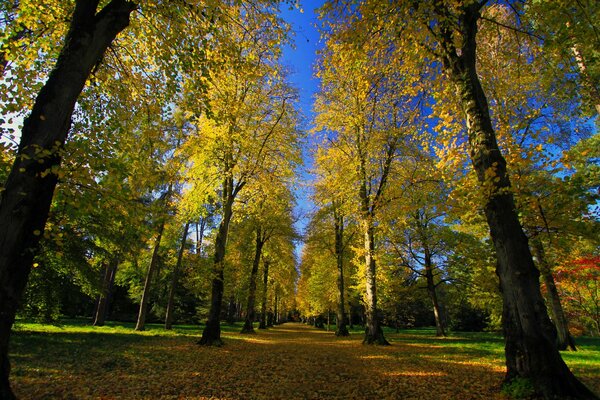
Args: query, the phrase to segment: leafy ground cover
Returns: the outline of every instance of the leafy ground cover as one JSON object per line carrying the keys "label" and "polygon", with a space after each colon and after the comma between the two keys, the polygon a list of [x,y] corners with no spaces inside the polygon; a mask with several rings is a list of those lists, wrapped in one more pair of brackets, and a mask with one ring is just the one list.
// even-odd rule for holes
{"label": "leafy ground cover", "polygon": [[[240,325],[223,326],[226,345],[221,348],[206,348],[196,345],[200,330],[197,326],[176,326],[173,332],[165,332],[160,325],[149,324],[145,332],[135,332],[128,324],[111,324],[105,327],[93,327],[70,321],[61,325],[17,324],[11,347],[13,365],[12,384],[18,396],[25,399],[326,399],[506,399],[499,391],[504,370],[502,339],[491,334],[461,334],[442,339],[434,337],[432,330],[410,330],[386,334],[393,346],[381,347],[361,345],[362,335],[356,333],[347,338],[336,338],[333,333],[296,323],[289,323],[252,335],[239,335]],[[600,339],[579,339],[580,352],[563,354],[568,364],[585,383],[600,394]]]}

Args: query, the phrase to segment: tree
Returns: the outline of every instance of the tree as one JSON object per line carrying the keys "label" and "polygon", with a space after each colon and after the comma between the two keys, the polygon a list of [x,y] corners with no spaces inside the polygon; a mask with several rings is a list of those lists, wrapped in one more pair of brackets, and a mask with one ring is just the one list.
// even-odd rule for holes
{"label": "tree", "polygon": [[[187,173],[193,185],[188,192],[188,203],[202,205],[212,198],[216,199],[220,208],[220,218],[213,261],[211,305],[207,323],[200,341],[202,345],[221,345],[220,332],[220,316],[224,286],[224,267],[227,238],[236,200],[242,189],[260,176],[267,176],[289,170],[291,164],[297,161],[297,146],[296,117],[294,106],[296,95],[286,82],[277,59],[279,46],[285,37],[286,28],[277,26],[271,10],[265,9],[263,14],[253,8],[250,13],[244,15],[245,21],[244,30],[239,26],[232,27],[231,34],[237,41],[223,70],[215,76],[209,89],[208,106],[211,115],[202,115],[193,120],[198,129],[198,135],[191,136],[184,146],[190,156],[190,166]],[[191,110],[197,109],[199,104],[189,104]],[[214,181],[220,181],[219,187],[214,186]],[[237,9],[234,13],[242,14],[243,10]]]}
{"label": "tree", "polygon": [[[8,383],[9,370],[8,349],[10,333],[20,298],[26,284],[35,252],[44,229],[57,179],[56,173],[52,172],[60,163],[60,152],[69,130],[71,116],[76,102],[93,68],[116,37],[129,23],[129,16],[135,8],[135,3],[122,0],[113,0],[97,12],[98,2],[81,0],[76,2],[70,27],[56,65],[38,96],[31,113],[25,121],[15,161],[3,189],[0,201],[0,244],[0,360],[0,394],[7,399],[15,398]],[[12,218],[17,214],[21,218]]]}
{"label": "tree", "polygon": [[456,5],[445,2],[431,2],[418,7],[423,17],[422,29],[427,29],[431,21],[437,21],[430,32],[435,47],[432,52],[442,64],[442,69],[454,86],[466,119],[470,157],[480,185],[486,185],[490,191],[485,201],[484,210],[496,251],[498,262],[497,272],[499,276],[503,298],[503,327],[506,343],[507,383],[518,377],[530,379],[538,392],[546,398],[570,396],[580,398],[596,398],[591,392],[575,378],[564,362],[555,346],[556,332],[548,317],[539,286],[539,273],[534,265],[526,237],[518,219],[505,160],[500,151],[490,116],[486,95],[477,74],[476,66],[477,44],[477,25],[484,2],[462,2]]}
{"label": "tree", "polygon": [[[245,212],[249,217],[247,221],[253,228],[255,232],[255,248],[249,280],[245,320],[241,333],[254,333],[253,324],[255,317],[255,308],[258,271],[265,244],[275,236],[285,235],[294,237],[291,214],[292,200],[292,194],[282,182],[260,182],[256,191],[250,195],[249,204]],[[265,270],[267,262],[265,259]]]}
{"label": "tree", "polygon": [[177,261],[174,269],[172,273],[171,282],[169,293],[165,319],[165,329],[169,330],[172,329],[172,325],[174,309],[174,305],[175,293],[181,267],[189,229],[190,224],[188,220],[184,226],[180,247],[178,252]]}
{"label": "tree", "polygon": [[[323,129],[331,133],[329,148],[317,157],[345,166],[341,174],[348,183],[344,188],[343,196],[352,196],[355,209],[359,216],[364,249],[367,326],[364,343],[373,344],[388,344],[381,329],[377,307],[376,259],[375,259],[377,219],[382,208],[387,203],[386,196],[390,178],[400,167],[398,162],[407,143],[407,127],[415,116],[420,92],[418,81],[393,69],[402,67],[402,61],[396,57],[395,48],[389,37],[383,36],[377,38],[377,43],[372,43],[358,34],[345,42],[336,37],[334,31],[323,53],[318,75],[322,80],[322,89],[315,104],[317,129]],[[372,55],[378,51],[379,46],[385,47],[385,56],[379,58]]]}

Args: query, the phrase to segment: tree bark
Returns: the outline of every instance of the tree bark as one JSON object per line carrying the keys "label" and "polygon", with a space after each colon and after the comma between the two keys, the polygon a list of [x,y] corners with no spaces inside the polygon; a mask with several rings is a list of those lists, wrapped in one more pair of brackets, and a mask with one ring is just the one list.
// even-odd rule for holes
{"label": "tree bark", "polygon": [[470,158],[480,184],[491,189],[483,208],[497,256],[497,268],[503,300],[503,331],[505,339],[505,351],[507,370],[504,382],[509,383],[516,378],[523,378],[531,381],[537,393],[547,399],[564,398],[593,399],[597,398],[571,372],[562,359],[556,345],[556,331],[549,318],[540,290],[539,273],[534,265],[527,239],[519,222],[506,166],[506,162],[500,151],[492,125],[487,100],[476,71],[476,38],[479,10],[483,3],[473,2],[461,7],[458,24],[463,41],[459,52],[456,46],[455,28],[452,24],[452,13],[444,3],[435,1],[434,6],[440,20],[440,32],[439,36],[443,68],[452,81],[466,118]]}
{"label": "tree bark", "polygon": [[[211,304],[208,319],[200,340],[197,344],[209,346],[221,346],[223,343],[220,336],[221,331],[220,326],[220,315],[221,311],[224,287],[224,263],[226,251],[227,238],[229,230],[229,225],[231,220],[236,191],[233,186],[233,178],[227,176],[223,183],[223,213],[215,241],[215,249],[213,265],[213,275],[211,297]],[[239,185],[237,191],[241,189]]]}
{"label": "tree bark", "polygon": [[574,351],[577,351],[575,342],[569,331],[568,325],[568,321],[563,310],[559,295],[552,272],[551,268],[547,260],[542,242],[538,237],[531,240],[533,251],[538,262],[539,271],[546,286],[547,296],[549,300],[552,319],[556,328],[558,337],[557,345],[559,350],[565,350],[569,348]]}
{"label": "tree bark", "polygon": [[436,336],[441,337],[445,337],[446,335],[441,316],[440,308],[437,295],[436,286],[434,279],[432,255],[432,251],[430,247],[430,242],[426,231],[428,223],[423,219],[427,217],[419,212],[415,216],[415,217],[418,235],[419,235],[423,250],[425,274],[428,295],[431,301],[434,314],[434,318],[436,326]]}
{"label": "tree bark", "polygon": [[259,226],[256,230],[255,253],[252,266],[249,283],[249,287],[245,323],[240,333],[255,333],[253,326],[255,315],[256,283],[261,256],[264,243],[262,231]]}
{"label": "tree bark", "polygon": [[148,268],[143,291],[139,309],[138,317],[135,329],[137,331],[141,331],[145,330],[145,325],[152,281],[154,275],[158,265],[159,257],[159,251],[163,232],[164,230],[165,222],[164,219],[161,223],[155,242],[150,264]]}
{"label": "tree bark", "polygon": [[280,324],[279,305],[279,293],[278,286],[276,283],[274,290],[275,290],[274,309],[274,324],[276,325]]}
{"label": "tree bark", "polygon": [[267,294],[268,284],[269,264],[270,264],[268,260],[264,261],[263,280],[262,300],[261,311],[261,317],[259,325],[259,329],[267,329]]}
{"label": "tree bark", "polygon": [[93,326],[103,326],[105,322],[114,284],[115,277],[118,266],[118,259],[112,259],[106,266],[103,276],[102,291],[99,296],[93,323]]}
{"label": "tree bark", "polygon": [[75,104],[93,68],[100,60],[105,51],[120,32],[128,26],[130,14],[136,7],[135,3],[123,0],[113,0],[97,13],[98,0],[78,0],[64,44],[55,66],[37,97],[31,113],[24,123],[16,158],[1,195],[0,208],[0,399],[14,399],[9,383],[10,365],[8,355],[10,335],[16,312],[28,279],[33,259],[44,230],[54,191],[58,178],[55,172],[60,165],[61,158],[60,153],[67,137]]}
{"label": "tree bark", "polygon": [[175,292],[177,287],[177,283],[179,275],[181,269],[182,261],[186,243],[190,223],[189,221],[185,224],[182,236],[182,241],[179,249],[177,261],[174,269],[172,275],[170,288],[167,307],[166,311],[165,322],[165,330],[171,330],[172,328],[174,305]]}
{"label": "tree bark", "polygon": [[366,272],[366,320],[364,344],[390,345],[385,338],[380,324],[377,306],[376,268],[376,262],[374,256],[375,251],[374,240],[374,228],[369,218],[367,221],[363,221],[364,231],[364,244]]}
{"label": "tree bark", "polygon": [[334,215],[335,219],[334,225],[335,231],[335,251],[338,274],[337,278],[338,296],[336,329],[335,336],[349,336],[349,332],[347,326],[347,322],[345,309],[344,280],[344,217],[340,215]]}
{"label": "tree bark", "polygon": [[196,224],[196,254],[201,254],[205,228],[206,222],[206,218],[202,217],[200,219],[200,224]]}

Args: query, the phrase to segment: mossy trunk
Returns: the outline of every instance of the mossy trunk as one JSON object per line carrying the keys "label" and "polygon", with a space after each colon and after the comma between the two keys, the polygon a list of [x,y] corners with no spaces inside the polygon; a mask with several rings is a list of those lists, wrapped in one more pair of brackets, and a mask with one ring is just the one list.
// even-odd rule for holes
{"label": "mossy trunk", "polygon": [[375,252],[374,239],[374,229],[370,222],[363,223],[364,229],[364,241],[366,276],[366,320],[364,344],[390,345],[385,338],[383,331],[380,325],[380,319],[378,314],[377,303],[376,268],[376,262],[374,256]]}
{"label": "mossy trunk", "polygon": [[502,317],[507,371],[504,381],[508,383],[519,377],[531,381],[538,395],[548,399],[565,398],[596,399],[595,395],[574,376],[562,359],[556,345],[556,330],[550,319],[540,290],[539,273],[534,264],[526,236],[519,221],[507,171],[506,162],[499,149],[492,124],[487,101],[476,70],[476,37],[480,3],[472,2],[459,8],[458,24],[461,28],[462,44],[459,51],[456,47],[455,26],[451,24],[454,15],[442,1],[434,4],[441,20],[439,38],[443,52],[442,60],[444,69],[452,81],[465,115],[468,134],[468,145],[471,161],[481,186],[488,189],[484,209],[485,217],[489,226],[497,257],[497,269],[503,301],[503,313]]}

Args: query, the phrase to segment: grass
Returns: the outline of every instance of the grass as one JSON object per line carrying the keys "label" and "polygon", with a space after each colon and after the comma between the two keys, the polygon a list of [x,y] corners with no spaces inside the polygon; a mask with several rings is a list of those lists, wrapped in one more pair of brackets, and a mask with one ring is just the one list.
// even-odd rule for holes
{"label": "grass", "polygon": [[[165,331],[161,324],[147,324],[145,332],[135,332],[131,323],[108,323],[103,327],[92,327],[86,320],[63,320],[57,325],[47,325],[20,321],[16,324],[11,346],[12,370],[11,381],[21,399],[188,399],[351,398],[460,399],[507,399],[500,391],[504,370],[502,337],[489,333],[452,333],[448,338],[436,338],[433,329],[385,330],[392,347],[362,346],[362,330],[356,329],[349,338],[336,338],[333,333],[315,329],[301,324],[287,324],[267,330],[257,330],[257,335],[240,335],[241,324],[221,325],[226,346],[219,349],[196,346],[202,328],[194,325],[176,325],[172,331]],[[578,338],[579,352],[563,352],[564,359],[579,378],[600,394],[600,338]]]}

